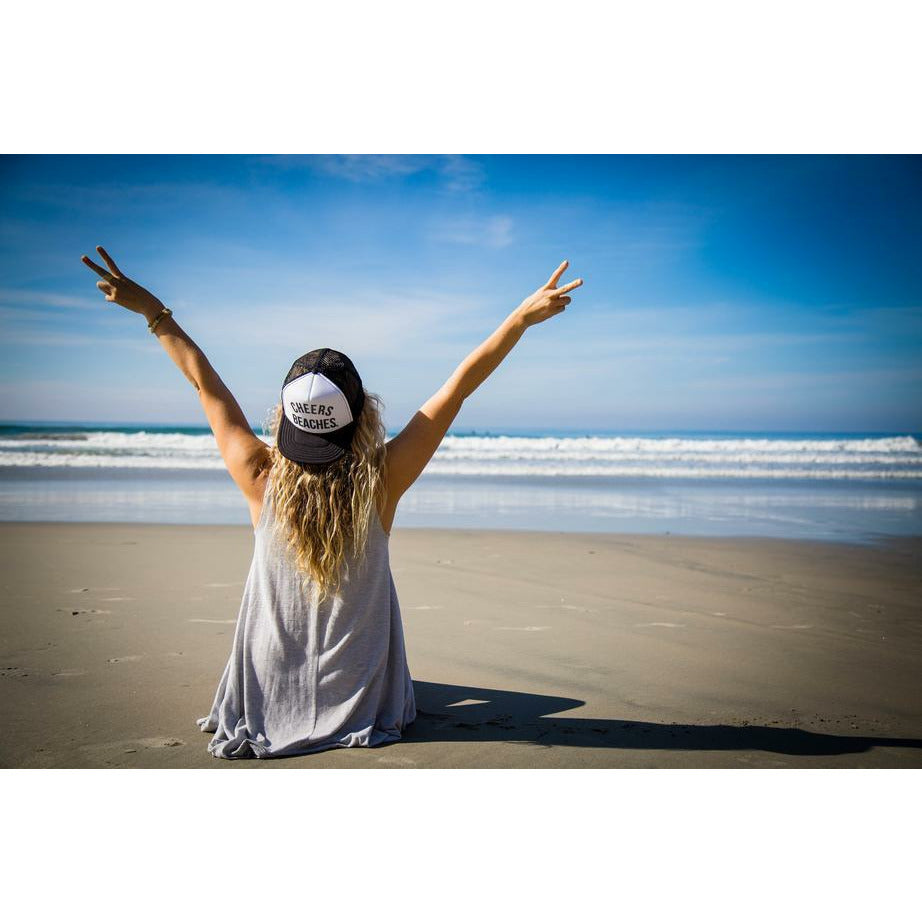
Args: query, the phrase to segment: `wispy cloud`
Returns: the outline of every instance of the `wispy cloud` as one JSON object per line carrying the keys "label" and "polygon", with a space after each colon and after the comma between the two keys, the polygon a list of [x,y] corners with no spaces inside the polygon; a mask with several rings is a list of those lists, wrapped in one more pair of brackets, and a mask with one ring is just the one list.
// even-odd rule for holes
{"label": "wispy cloud", "polygon": [[372,183],[395,178],[401,178],[426,171],[433,171],[440,179],[442,188],[446,191],[456,193],[470,192],[481,186],[485,179],[485,171],[481,164],[463,155],[402,155],[344,154],[340,155],[315,155],[295,161],[291,159],[277,165],[292,165],[299,162],[332,176],[358,183]]}
{"label": "wispy cloud", "polygon": [[591,312],[585,309],[585,302],[580,298],[568,316],[568,325],[592,333],[594,338],[587,342],[587,350],[603,344],[615,351],[682,351],[693,354],[723,350],[733,354],[769,348],[782,350],[804,346],[864,345],[877,334],[902,331],[909,334],[922,319],[922,312],[915,308],[869,308],[842,313],[812,313],[807,324],[797,315],[808,311],[795,305],[784,305],[783,309],[747,302],[661,305],[642,308],[621,305],[616,302],[593,303]]}
{"label": "wispy cloud", "polygon": [[[163,388],[157,391],[156,400],[151,399],[152,390],[149,384],[134,385],[127,380],[117,387],[84,380],[51,377],[27,381],[0,381],[0,403],[7,418],[18,419],[122,420],[131,421],[142,419],[149,421],[206,423],[194,389],[188,385]],[[254,413],[251,418],[258,423],[260,414]]]}
{"label": "wispy cloud", "polygon": [[498,214],[483,218],[463,218],[444,221],[434,225],[430,231],[429,236],[432,241],[482,246],[499,249],[509,246],[514,242],[513,228],[515,223],[510,215]]}
{"label": "wispy cloud", "polygon": [[146,340],[139,337],[112,337],[87,333],[64,333],[55,331],[46,327],[36,329],[4,330],[3,337],[3,346],[39,346],[43,347],[58,346],[72,348],[95,347],[112,352],[129,349],[149,354],[159,354],[163,352],[162,346],[151,337]]}
{"label": "wispy cloud", "polygon": [[868,388],[873,386],[894,385],[916,388],[922,381],[922,368],[915,366],[890,366],[847,370],[822,371],[818,370],[796,371],[779,371],[766,374],[722,375],[716,378],[703,377],[687,383],[683,386],[705,390],[713,389],[727,393],[745,393],[771,390],[793,393],[821,388],[830,388],[836,391],[842,388]]}
{"label": "wispy cloud", "polygon": [[836,343],[859,342],[860,336],[847,333],[789,333],[767,332],[739,333],[715,333],[702,334],[642,336],[625,336],[607,346],[614,353],[644,353],[652,356],[667,353],[685,353],[696,359],[701,353],[722,352],[738,353],[769,348],[787,348]]}
{"label": "wispy cloud", "polygon": [[[497,305],[482,296],[423,289],[402,291],[398,293],[362,288],[334,297],[317,299],[310,306],[284,301],[240,306],[224,304],[220,307],[220,324],[209,325],[208,342],[217,345],[280,346],[286,349],[315,346],[321,340],[330,345],[342,343],[343,350],[379,357],[389,352],[405,360],[415,348],[428,357],[443,344],[450,344],[460,339],[465,343],[482,331],[499,316]],[[196,326],[204,313],[214,313],[204,305],[193,320]]]}
{"label": "wispy cloud", "polygon": [[383,155],[345,154],[343,155],[318,155],[310,159],[309,164],[325,173],[355,182],[372,182],[393,177],[401,177],[416,173],[429,167],[428,158],[418,155]]}
{"label": "wispy cloud", "polygon": [[99,310],[101,306],[106,304],[101,294],[98,298],[61,294],[52,291],[21,289],[0,289],[0,305],[7,308],[13,308],[23,305],[39,305],[52,308],[74,308],[90,310]]}
{"label": "wispy cloud", "polygon": [[[49,344],[56,338],[58,342],[77,342],[76,337],[87,337],[82,340],[83,344],[110,342],[106,337],[96,335],[98,331],[125,329],[127,309],[106,300],[101,293],[97,298],[59,294],[51,291],[35,290],[31,291],[6,289],[0,291],[0,328],[2,332],[2,346],[14,345]],[[76,335],[65,332],[72,325]]]}
{"label": "wispy cloud", "polygon": [[456,155],[447,155],[441,161],[441,172],[444,178],[444,187],[451,192],[469,192],[475,190],[483,184],[486,178],[483,166],[478,162],[464,156]]}
{"label": "wispy cloud", "polygon": [[839,316],[831,316],[828,321],[851,327],[855,326],[882,333],[916,335],[922,332],[922,306],[872,306],[870,307],[851,308]]}

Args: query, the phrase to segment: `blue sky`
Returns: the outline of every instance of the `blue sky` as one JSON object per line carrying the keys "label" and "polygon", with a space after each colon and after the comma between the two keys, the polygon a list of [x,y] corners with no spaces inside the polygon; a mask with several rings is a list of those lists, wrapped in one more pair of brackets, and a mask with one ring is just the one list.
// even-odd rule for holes
{"label": "blue sky", "polygon": [[148,331],[142,317],[106,302],[79,257],[102,243],[126,273],[156,293],[207,355],[256,427],[263,421],[294,358],[313,348],[332,345],[353,357],[368,389],[384,397],[389,429],[399,428],[480,341],[566,257],[572,266],[562,280],[585,279],[566,312],[530,329],[496,373],[465,403],[455,430],[675,429],[921,431],[922,406],[922,157],[468,156],[321,156],[7,156],[0,159],[0,418],[21,419],[205,423],[195,392]]}

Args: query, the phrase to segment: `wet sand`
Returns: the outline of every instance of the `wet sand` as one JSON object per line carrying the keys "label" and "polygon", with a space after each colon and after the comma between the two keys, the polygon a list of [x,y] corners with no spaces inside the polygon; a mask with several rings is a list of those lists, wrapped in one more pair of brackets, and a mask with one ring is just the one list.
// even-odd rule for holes
{"label": "wet sand", "polygon": [[364,768],[541,767],[643,768],[922,767],[922,538],[896,539],[874,546],[774,539],[411,529],[396,530],[391,540],[391,560],[401,604],[419,716],[399,743],[372,749],[344,749],[284,759],[227,761],[212,757],[194,719],[207,713],[227,657],[253,546],[252,530],[244,526],[190,526],[90,523],[6,523],[1,525],[3,597],[0,625],[0,676],[3,695],[0,765],[4,767]]}

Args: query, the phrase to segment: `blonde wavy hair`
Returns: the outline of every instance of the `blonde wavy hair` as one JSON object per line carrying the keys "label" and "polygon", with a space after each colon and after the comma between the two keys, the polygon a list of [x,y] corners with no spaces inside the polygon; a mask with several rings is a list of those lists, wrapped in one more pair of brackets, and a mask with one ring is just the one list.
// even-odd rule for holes
{"label": "blonde wavy hair", "polygon": [[263,428],[266,435],[272,437],[268,495],[276,519],[304,581],[313,580],[318,588],[320,601],[336,593],[348,568],[346,558],[351,552],[358,560],[364,550],[375,509],[381,514],[386,494],[385,442],[386,432],[382,419],[383,402],[378,395],[365,391],[365,402],[358,419],[351,446],[339,459],[324,465],[305,464],[292,461],[280,453],[277,446],[277,434],[283,411],[281,402],[269,410]]}

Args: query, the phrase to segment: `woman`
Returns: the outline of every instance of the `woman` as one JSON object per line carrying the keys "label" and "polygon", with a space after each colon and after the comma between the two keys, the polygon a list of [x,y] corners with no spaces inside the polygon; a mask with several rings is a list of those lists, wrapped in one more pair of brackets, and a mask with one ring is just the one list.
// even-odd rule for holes
{"label": "woman", "polygon": [[373,746],[397,740],[417,714],[406,657],[400,611],[389,562],[388,540],[398,501],[427,465],[465,400],[501,362],[528,327],[563,312],[580,280],[555,288],[568,264],[565,260],[543,286],[523,301],[462,363],[397,436],[386,443],[378,396],[365,391],[358,372],[346,355],[326,347],[300,355],[287,374],[269,426],[275,444],[268,445],[254,434],[240,407],[200,349],[156,297],[123,274],[102,247],[96,247],[108,270],[83,255],[82,261],[102,277],[97,286],[109,300],[145,317],[150,329],[196,389],[228,471],[247,499],[255,532],[255,547],[229,658],[208,716],[196,721],[202,731],[215,733],[207,749],[218,758],[270,758],[352,746]]}

